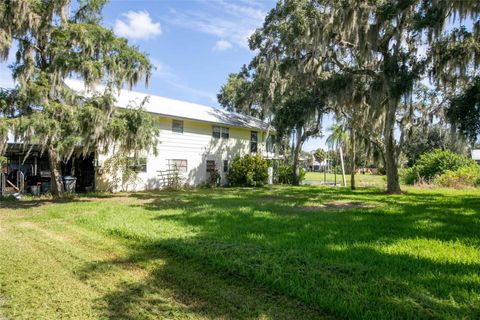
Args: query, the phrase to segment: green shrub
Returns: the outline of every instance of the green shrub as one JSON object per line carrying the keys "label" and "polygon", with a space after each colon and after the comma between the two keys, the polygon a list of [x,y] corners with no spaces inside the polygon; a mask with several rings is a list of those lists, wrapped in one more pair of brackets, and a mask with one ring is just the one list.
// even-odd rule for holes
{"label": "green shrub", "polygon": [[401,170],[399,173],[400,177],[403,181],[406,184],[413,185],[419,178],[416,171],[413,167],[409,167],[411,168],[406,168]]}
{"label": "green shrub", "polygon": [[239,186],[256,187],[265,185],[268,181],[268,166],[267,161],[258,155],[247,155],[243,157],[236,157],[233,161],[228,172],[228,181],[231,186]]}
{"label": "green shrub", "polygon": [[403,171],[403,179],[406,184],[414,184],[420,180],[428,182],[428,181],[432,181],[438,176],[448,171],[456,171],[461,168],[477,164],[474,161],[464,156],[445,150],[436,149],[434,151],[421,155],[414,166]]}
{"label": "green shrub", "polygon": [[220,172],[216,169],[215,169],[208,174],[208,177],[203,186],[204,187],[213,188],[221,184],[220,180],[221,178]]}
{"label": "green shrub", "polygon": [[480,186],[480,166],[476,164],[472,164],[472,165],[465,167],[460,168],[455,171],[448,170],[442,174],[438,176],[435,180],[435,184],[445,187],[457,188],[472,187]]}
{"label": "green shrub", "polygon": [[[283,165],[279,167],[278,172],[278,182],[282,184],[291,184],[293,183],[294,171],[293,165]],[[305,178],[306,172],[303,168],[299,168],[299,181],[302,182]]]}

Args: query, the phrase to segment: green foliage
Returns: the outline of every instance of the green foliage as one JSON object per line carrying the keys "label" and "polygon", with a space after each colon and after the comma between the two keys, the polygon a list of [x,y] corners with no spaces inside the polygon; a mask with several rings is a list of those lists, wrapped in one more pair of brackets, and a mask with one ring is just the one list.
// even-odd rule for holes
{"label": "green foliage", "polygon": [[213,188],[218,186],[221,178],[221,175],[218,169],[215,168],[214,170],[209,172],[208,174],[207,181],[205,181],[204,186],[209,188]]}
{"label": "green foliage", "polygon": [[325,142],[331,149],[336,149],[342,147],[349,144],[348,130],[345,124],[346,123],[336,123],[331,126],[330,129],[331,134],[328,136]]}
{"label": "green foliage", "polygon": [[[59,181],[59,163],[69,159],[79,148],[85,155],[99,147],[111,148],[112,144],[123,154],[137,152],[156,147],[156,128],[149,114],[136,107],[122,112],[115,110],[115,93],[124,86],[131,87],[143,79],[148,83],[152,67],[146,54],[139,52],[138,48],[130,45],[126,39],[117,37],[112,30],[101,25],[101,12],[106,0],[83,0],[73,5],[70,0],[47,0],[43,1],[4,1],[0,3],[0,60],[6,60],[13,39],[17,39],[16,60],[11,67],[13,77],[19,85],[13,90],[0,92],[0,146],[0,154],[5,151],[6,134],[10,131],[27,144],[39,144],[47,150],[51,161],[52,190],[57,196],[61,196],[61,185]],[[64,81],[71,76],[83,79],[88,93],[87,97],[82,93],[73,91]]]}
{"label": "green foliage", "polygon": [[315,151],[313,155],[316,161],[321,163],[322,162],[327,158],[327,153],[324,149],[320,148],[316,150]]}
{"label": "green foliage", "polygon": [[155,155],[157,152],[157,140],[159,129],[153,116],[142,108],[144,101],[140,107],[132,107],[122,110],[117,110],[116,115],[109,123],[103,138],[104,146],[108,149],[108,144],[112,143],[116,144],[117,151],[124,154],[133,153],[137,156],[139,152],[151,149]]}
{"label": "green foliage", "polygon": [[410,133],[402,147],[402,152],[407,159],[406,165],[409,167],[413,166],[419,157],[423,154],[432,151],[436,149],[449,150],[456,153],[465,154],[467,149],[467,145],[462,137],[455,133],[452,133],[449,129],[439,125],[424,129],[416,127]]}
{"label": "green foliage", "polygon": [[[117,153],[105,160],[102,167],[102,174],[98,176],[99,181],[103,184],[102,189],[112,192],[119,191],[127,191],[136,184],[140,181],[137,173],[133,164],[132,158],[128,157],[124,154],[120,153]],[[116,189],[120,187],[120,190]]]}
{"label": "green foliage", "polygon": [[[318,120],[325,111],[325,104],[322,98],[322,94],[319,94],[316,90],[303,88],[296,88],[292,86],[289,93],[284,95],[282,102],[277,104],[274,110],[275,116],[272,123],[276,129],[276,133],[282,137],[290,134],[293,129],[302,131],[307,131],[307,129],[311,127],[312,135],[318,134],[318,130],[313,130],[318,128],[319,124]],[[305,139],[309,137],[308,135]]]}
{"label": "green foliage", "polygon": [[226,84],[222,85],[220,91],[217,95],[218,102],[227,110],[249,115],[264,119],[267,111],[267,110],[261,107],[262,91],[260,88],[260,83],[250,73],[245,65],[244,65],[239,73],[235,73],[229,74]]}
{"label": "green foliage", "polygon": [[[294,166],[292,165],[281,165],[278,169],[278,182],[282,184],[293,184],[294,178]],[[303,168],[299,168],[299,182],[301,183],[305,178],[306,172]]]}
{"label": "green foliage", "polygon": [[403,178],[406,184],[413,184],[420,181],[433,182],[434,178],[448,171],[455,171],[461,168],[477,165],[474,161],[464,156],[454,153],[450,151],[437,149],[429,153],[426,153],[421,156],[413,167],[406,169],[403,174]]}
{"label": "green foliage", "polygon": [[264,186],[268,181],[268,165],[266,160],[259,155],[246,155],[243,157],[237,157],[233,160],[228,172],[228,181],[231,186],[235,186],[256,187]]}
{"label": "green foliage", "polygon": [[[478,7],[475,2],[455,1],[432,2],[423,0],[407,1],[372,1],[365,5],[357,0],[335,1],[280,1],[268,14],[262,27],[257,29],[250,39],[250,48],[256,51],[250,66],[255,72],[256,77],[267,80],[270,101],[266,103],[267,108],[273,106],[274,119],[281,120],[284,115],[291,114],[293,119],[301,119],[302,113],[296,109],[286,113],[281,106],[296,85],[319,89],[324,95],[325,102],[337,115],[347,120],[347,125],[368,149],[380,152],[387,169],[388,178],[387,191],[391,193],[400,193],[397,168],[403,139],[412,126],[443,117],[437,93],[428,92],[431,98],[427,100],[414,96],[421,85],[419,80],[430,75],[434,82],[445,84],[440,79],[450,79],[452,87],[461,76],[452,81],[450,75],[458,69],[463,76],[469,73],[474,73],[478,64],[480,28],[478,22],[468,28],[473,32],[464,32],[466,28],[451,28],[452,24],[464,24],[466,17],[478,17]],[[418,50],[425,47],[426,55]],[[447,42],[440,41],[446,36]]]}
{"label": "green foliage", "polygon": [[480,186],[480,166],[476,164],[471,164],[471,165],[460,168],[454,171],[448,170],[435,178],[435,184],[439,186],[446,187],[457,188],[472,187],[476,187]]}
{"label": "green foliage", "polygon": [[[465,89],[463,93],[453,98],[446,112],[448,118],[458,129],[460,133],[461,133],[471,141],[475,143],[480,133],[480,77],[476,77],[469,86]],[[480,43],[479,45],[479,52],[480,50]]]}

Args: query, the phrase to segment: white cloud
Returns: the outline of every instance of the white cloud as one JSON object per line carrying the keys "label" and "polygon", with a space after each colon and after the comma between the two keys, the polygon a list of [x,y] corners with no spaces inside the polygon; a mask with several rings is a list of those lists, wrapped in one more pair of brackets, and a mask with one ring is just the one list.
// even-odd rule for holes
{"label": "white cloud", "polygon": [[203,2],[204,6],[210,6],[208,11],[205,7],[201,10],[193,10],[181,12],[171,9],[168,16],[165,19],[170,23],[195,31],[211,35],[217,38],[217,42],[214,48],[218,49],[219,42],[224,41],[243,48],[248,48],[248,39],[255,29],[262,26],[268,8],[252,4],[249,0],[245,0],[241,2],[234,3],[221,0],[211,0]]}
{"label": "white cloud", "polygon": [[214,47],[213,48],[214,51],[224,51],[232,48],[232,44],[229,41],[225,40],[220,40],[216,42]]}
{"label": "white cloud", "polygon": [[132,39],[140,39],[144,40],[152,38],[161,34],[162,33],[161,26],[159,22],[155,23],[152,20],[148,12],[146,11],[129,11],[126,13],[122,14],[123,20],[119,19],[115,21],[114,31],[117,35]]}

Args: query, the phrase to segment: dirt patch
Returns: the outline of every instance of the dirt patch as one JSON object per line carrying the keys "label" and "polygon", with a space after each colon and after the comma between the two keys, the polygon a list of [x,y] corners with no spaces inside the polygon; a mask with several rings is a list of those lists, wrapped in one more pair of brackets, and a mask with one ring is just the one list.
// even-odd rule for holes
{"label": "dirt patch", "polygon": [[358,202],[347,202],[335,201],[327,203],[323,204],[313,205],[298,206],[299,209],[306,211],[330,210],[340,210],[361,209],[368,209],[373,208],[376,206],[370,203]]}

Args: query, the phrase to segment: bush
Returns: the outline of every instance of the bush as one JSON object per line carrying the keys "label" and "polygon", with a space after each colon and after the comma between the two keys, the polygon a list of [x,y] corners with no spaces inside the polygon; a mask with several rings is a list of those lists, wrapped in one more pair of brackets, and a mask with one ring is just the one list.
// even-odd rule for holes
{"label": "bush", "polygon": [[459,188],[480,186],[480,165],[474,164],[469,166],[460,168],[455,171],[448,170],[444,173],[438,176],[435,180],[435,184],[444,187]]}
{"label": "bush", "polygon": [[461,168],[468,167],[476,164],[474,161],[464,156],[448,151],[436,149],[434,151],[421,155],[414,166],[403,171],[403,177],[405,184],[413,184],[420,180],[425,181],[433,181],[438,176],[448,171],[456,171]]}
{"label": "bush", "polygon": [[258,155],[247,155],[242,158],[238,157],[234,159],[232,163],[228,172],[228,181],[231,186],[239,186],[256,187],[265,185],[268,181],[268,166],[267,161]]}
{"label": "bush", "polygon": [[205,182],[203,186],[204,187],[213,188],[219,185],[219,182],[221,178],[220,172],[216,169],[215,169],[208,174],[208,178]]}
{"label": "bush", "polygon": [[[293,183],[294,171],[293,165],[283,165],[279,167],[278,172],[278,182],[282,184],[291,184]],[[299,181],[302,182],[305,178],[306,172],[303,168],[299,168]]]}
{"label": "bush", "polygon": [[402,169],[399,173],[400,177],[403,181],[405,184],[412,185],[416,183],[416,181],[420,179],[420,178],[417,174],[416,170],[412,167],[404,169]]}

